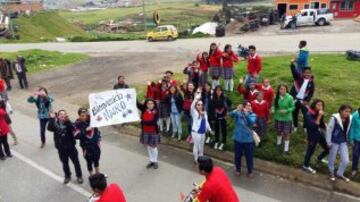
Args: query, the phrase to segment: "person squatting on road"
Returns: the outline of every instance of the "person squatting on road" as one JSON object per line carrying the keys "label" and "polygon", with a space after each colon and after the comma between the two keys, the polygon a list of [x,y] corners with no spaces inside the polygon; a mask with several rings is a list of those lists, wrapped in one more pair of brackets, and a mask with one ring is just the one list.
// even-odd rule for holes
{"label": "person squatting on road", "polygon": [[253,160],[254,148],[255,146],[253,136],[253,132],[252,128],[256,122],[256,115],[252,111],[250,102],[245,101],[244,105],[240,104],[235,110],[230,113],[230,115],[235,121],[235,128],[233,133],[234,147],[234,160],[236,171],[235,170],[236,175],[241,175],[242,156],[244,152],[245,154],[248,173],[248,177],[253,177]]}
{"label": "person squatting on road", "polygon": [[348,136],[350,129],[351,124],[352,126],[352,116],[351,114],[352,110],[351,106],[347,105],[341,105],[337,113],[332,115],[328,124],[326,135],[326,139],[329,149],[330,147],[329,157],[329,161],[330,181],[336,181],[335,174],[335,162],[338,153],[340,156],[340,164],[336,174],[338,177],[346,182],[351,180],[343,175],[349,162],[349,154],[347,142],[348,140]]}
{"label": "person squatting on road", "polygon": [[[10,130],[6,119],[7,114],[6,109],[6,103],[2,100],[0,100],[0,160],[5,160],[7,156],[9,158],[13,157],[12,156],[8,142],[8,138],[7,137]],[[4,147],[4,152],[3,151],[2,147],[3,149]],[[5,154],[3,153],[5,152]],[[6,157],[4,156],[6,155]]]}
{"label": "person squatting on road", "polygon": [[47,89],[43,87],[39,87],[39,88],[34,94],[34,95],[29,97],[27,101],[30,103],[34,103],[36,105],[38,112],[38,116],[40,123],[40,128],[41,144],[41,148],[44,148],[46,143],[46,127],[49,120],[50,113],[52,110],[52,102],[55,100],[50,96],[49,95]]}
{"label": "person squatting on road", "polygon": [[75,134],[75,138],[80,140],[80,145],[83,151],[83,155],[87,163],[87,168],[90,175],[94,174],[93,170],[93,166],[95,169],[95,173],[99,173],[99,162],[101,153],[100,144],[101,138],[101,134],[98,128],[94,128],[90,126],[90,116],[87,109],[81,107],[78,111],[79,118],[76,121],[74,125],[76,130]]}
{"label": "person squatting on road", "polygon": [[92,198],[95,200],[89,200],[92,202],[126,202],[126,199],[122,189],[116,184],[107,184],[106,177],[104,174],[98,173],[89,177],[89,183],[94,193],[94,195]]}
{"label": "person squatting on road", "polygon": [[199,156],[203,156],[204,152],[204,146],[205,142],[206,134],[208,131],[212,133],[212,130],[209,124],[208,119],[207,113],[205,110],[203,102],[201,99],[201,92],[199,88],[195,93],[195,97],[193,103],[192,101],[191,109],[192,125],[192,129],[191,136],[194,144],[193,147],[194,162],[196,163],[198,159]]}
{"label": "person squatting on road", "polygon": [[315,99],[312,103],[304,119],[304,124],[305,124],[308,137],[308,145],[307,150],[305,155],[303,169],[308,172],[313,174],[317,171],[310,167],[310,160],[316,149],[317,143],[323,148],[323,152],[317,157],[317,161],[320,162],[329,163],[324,159],[329,153],[329,149],[326,140],[325,136],[326,132],[326,125],[324,121],[324,115],[325,105],[324,101],[319,99]]}
{"label": "person squatting on road", "polygon": [[146,167],[147,169],[151,168],[158,169],[159,165],[158,164],[158,148],[157,148],[160,143],[160,135],[158,129],[158,124],[159,114],[155,100],[151,99],[146,99],[143,104],[142,104],[138,102],[137,105],[138,108],[141,112],[141,127],[142,129],[140,137],[140,141],[147,149],[150,161]]}
{"label": "person squatting on road", "polygon": [[75,169],[78,184],[82,184],[83,182],[82,173],[80,164],[78,156],[78,152],[76,148],[76,141],[74,136],[75,130],[73,123],[69,119],[67,114],[65,110],[59,110],[57,114],[51,112],[51,116],[49,120],[48,129],[49,131],[53,132],[55,148],[58,150],[59,157],[61,161],[63,166],[63,170],[65,175],[64,184],[68,184],[71,180],[71,173],[69,165],[69,158],[73,162]]}
{"label": "person squatting on road", "polygon": [[197,159],[198,165],[199,173],[206,177],[206,181],[202,184],[200,190],[195,190],[198,194],[194,200],[194,202],[239,202],[239,199],[232,185],[230,180],[223,169],[219,167],[213,165],[213,162],[211,158],[204,156],[202,156]]}

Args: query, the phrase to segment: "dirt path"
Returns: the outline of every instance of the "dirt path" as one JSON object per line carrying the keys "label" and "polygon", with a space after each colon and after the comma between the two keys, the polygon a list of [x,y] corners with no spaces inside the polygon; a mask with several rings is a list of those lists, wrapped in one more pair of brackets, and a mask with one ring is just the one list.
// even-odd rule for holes
{"label": "dirt path", "polygon": [[128,83],[132,84],[137,83],[145,83],[152,79],[157,79],[165,70],[181,71],[190,59],[188,55],[184,53],[170,54],[140,53],[123,53],[109,56],[99,55],[90,57],[88,61],[70,67],[42,73],[30,75],[29,80],[32,87],[41,86],[47,87],[53,95],[74,104],[81,104],[87,101],[88,93],[93,92],[111,89],[115,83],[118,75],[126,75]]}

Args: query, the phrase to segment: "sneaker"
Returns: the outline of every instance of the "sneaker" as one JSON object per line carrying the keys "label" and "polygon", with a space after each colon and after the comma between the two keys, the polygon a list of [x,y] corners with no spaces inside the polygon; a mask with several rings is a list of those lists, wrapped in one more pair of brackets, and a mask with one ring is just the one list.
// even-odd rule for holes
{"label": "sneaker", "polygon": [[293,131],[295,132],[293,133],[297,132],[297,129],[299,128],[295,127],[294,127]]}
{"label": "sneaker", "polygon": [[319,161],[324,164],[328,164],[330,162],[326,161],[328,160],[322,159]]}
{"label": "sneaker", "polygon": [[315,170],[309,166],[310,167],[303,166],[303,169],[307,172],[311,173],[312,174],[316,174],[316,170]]}
{"label": "sneaker", "polygon": [[171,138],[175,138],[177,136],[174,134],[172,134]]}
{"label": "sneaker", "polygon": [[348,183],[349,181],[350,183],[350,179],[345,177],[346,176],[338,176],[338,177]]}
{"label": "sneaker", "polygon": [[82,177],[78,177],[80,178],[77,178],[77,182],[78,184],[82,184],[84,182]]}
{"label": "sneaker", "polygon": [[40,147],[42,150],[45,146],[45,143],[42,143]]}
{"label": "sneaker", "polygon": [[307,128],[303,128],[304,132],[305,135],[307,132]]}
{"label": "sneaker", "polygon": [[330,181],[335,182],[336,180],[335,176],[334,175],[330,175]]}
{"label": "sneaker", "polygon": [[14,156],[10,154],[11,155],[7,155],[7,158],[12,158]]}
{"label": "sneaker", "polygon": [[0,160],[6,160],[6,157],[0,157]]}
{"label": "sneaker", "polygon": [[72,180],[70,179],[72,178],[69,177],[65,178],[63,183],[66,184],[67,184]]}
{"label": "sneaker", "polygon": [[182,136],[180,134],[177,139],[179,141],[183,140],[182,139]]}
{"label": "sneaker", "polygon": [[209,144],[211,140],[211,138],[210,137],[207,137],[206,142],[204,143]]}
{"label": "sneaker", "polygon": [[148,169],[154,166],[154,164],[155,163],[151,162],[147,164],[146,168]]}
{"label": "sneaker", "polygon": [[354,170],[354,171],[351,172],[351,176],[354,177],[355,177],[357,173],[358,172]]}
{"label": "sneaker", "polygon": [[217,150],[219,145],[217,144],[219,143],[215,143],[214,148],[216,150]]}
{"label": "sneaker", "polygon": [[154,169],[158,169],[159,167],[158,163],[153,163],[153,167]]}
{"label": "sneaker", "polygon": [[218,149],[222,151],[223,149],[224,145],[225,144],[221,143]]}

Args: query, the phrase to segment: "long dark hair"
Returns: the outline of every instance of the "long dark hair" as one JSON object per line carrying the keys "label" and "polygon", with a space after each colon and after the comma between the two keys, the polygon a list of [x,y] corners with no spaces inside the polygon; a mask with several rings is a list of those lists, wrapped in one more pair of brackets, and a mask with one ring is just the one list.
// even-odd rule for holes
{"label": "long dark hair", "polygon": [[[213,92],[213,98],[217,100],[221,100],[225,99],[225,95],[223,89],[219,84],[218,86],[216,86]],[[216,92],[217,90],[221,90],[222,93],[221,93],[220,97],[218,97]]]}
{"label": "long dark hair", "polygon": [[[216,46],[218,45],[215,43],[211,43],[209,51],[209,56],[213,54],[213,52],[211,48],[212,46]],[[217,47],[217,48],[218,48],[219,47]]]}
{"label": "long dark hair", "polygon": [[315,109],[317,104],[321,102],[323,106],[323,111],[325,108],[325,102],[323,100],[319,99],[315,99],[315,101],[314,99],[310,106],[310,109],[314,111],[317,109]]}
{"label": "long dark hair", "polygon": [[6,110],[6,102],[4,100],[0,100],[0,108],[4,110],[5,112]]}
{"label": "long dark hair", "polygon": [[153,102],[154,104],[154,108],[151,110],[154,111],[154,110],[157,111],[157,105],[155,100],[153,99],[146,99],[144,102],[144,110],[145,110],[149,109],[147,108],[147,104],[150,102]]}
{"label": "long dark hair", "polygon": [[283,84],[280,84],[277,89],[277,91],[275,99],[275,106],[274,104],[276,110],[279,106],[280,92],[279,92],[281,87],[285,87],[286,88],[286,92],[288,92],[288,88],[287,85]]}
{"label": "long dark hair", "polygon": [[[178,88],[174,85],[172,85],[170,86],[168,91],[170,96],[173,96],[178,94]],[[171,93],[171,89],[174,88],[175,89],[175,93],[173,94]]]}
{"label": "long dark hair", "polygon": [[48,95],[48,90],[44,87],[40,86],[38,89],[38,91],[42,91],[43,90],[46,94],[47,97]]}
{"label": "long dark hair", "polygon": [[350,109],[352,112],[352,107],[350,105],[346,104],[342,104],[339,108],[338,112],[341,113],[339,112],[343,111],[347,109]]}

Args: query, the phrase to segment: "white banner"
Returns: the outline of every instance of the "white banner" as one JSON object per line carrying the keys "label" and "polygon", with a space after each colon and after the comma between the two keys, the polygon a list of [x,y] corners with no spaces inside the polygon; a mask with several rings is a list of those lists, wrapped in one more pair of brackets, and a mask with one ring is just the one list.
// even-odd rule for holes
{"label": "white banner", "polygon": [[98,93],[90,94],[89,97],[91,124],[89,124],[93,127],[98,127],[118,124],[139,121],[139,115],[138,110],[136,104],[136,93],[135,89],[122,89],[120,90],[115,90]]}

